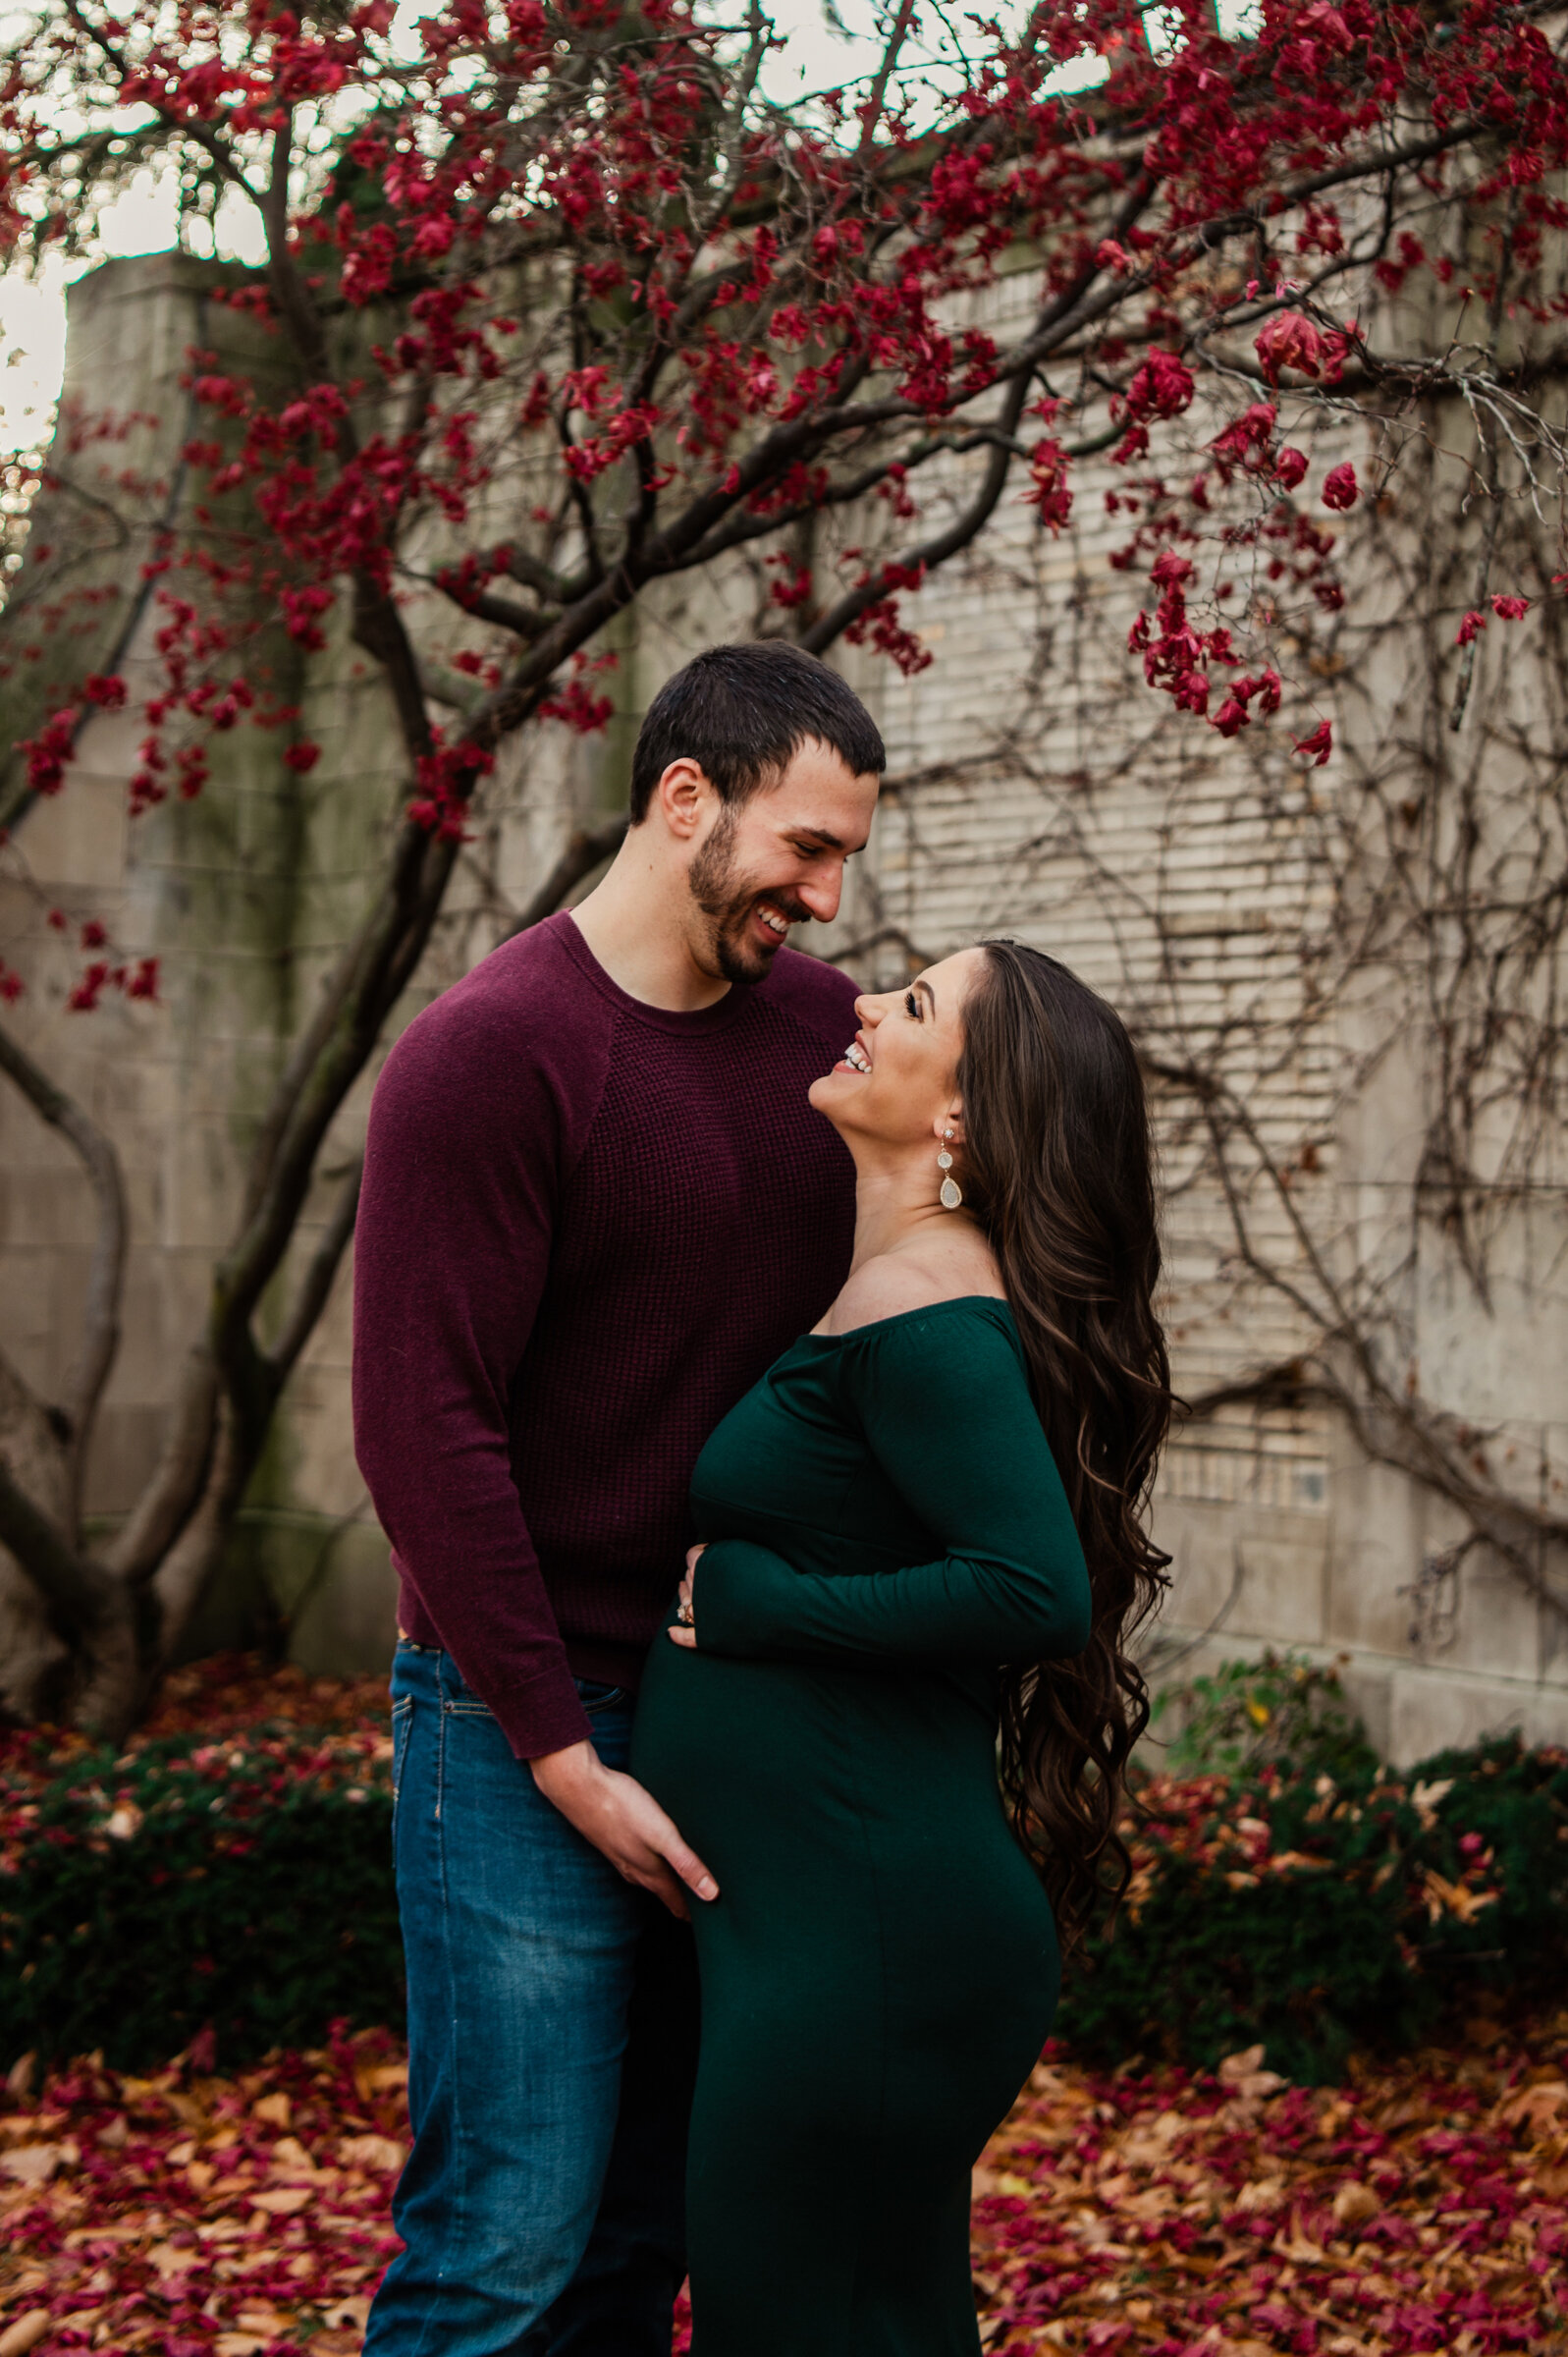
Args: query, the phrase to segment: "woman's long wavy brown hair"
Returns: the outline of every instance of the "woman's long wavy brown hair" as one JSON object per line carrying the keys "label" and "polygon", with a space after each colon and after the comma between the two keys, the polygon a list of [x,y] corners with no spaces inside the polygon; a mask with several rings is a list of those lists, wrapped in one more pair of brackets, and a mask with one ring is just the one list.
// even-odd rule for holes
{"label": "woman's long wavy brown hair", "polygon": [[1171,1410],[1166,1345],[1153,1300],[1161,1264],[1152,1144],[1142,1076],[1130,1038],[1115,1012],[1054,958],[1010,941],[992,940],[964,1009],[965,1043],[956,1077],[965,1121],[960,1176],[966,1202],[989,1237],[1021,1337],[1035,1403],[1065,1486],[1087,1562],[1093,1601],[1090,1645],[1076,1659],[1011,1664],[1003,1672],[1000,1731],[1001,1783],[1015,1832],[1039,1866],[1068,1946],[1080,1937],[1099,1901],[1125,1889],[1131,1862],[1117,1829],[1127,1760],[1149,1718],[1148,1688],[1125,1645],[1163,1588],[1167,1562],[1144,1527],[1150,1486]]}

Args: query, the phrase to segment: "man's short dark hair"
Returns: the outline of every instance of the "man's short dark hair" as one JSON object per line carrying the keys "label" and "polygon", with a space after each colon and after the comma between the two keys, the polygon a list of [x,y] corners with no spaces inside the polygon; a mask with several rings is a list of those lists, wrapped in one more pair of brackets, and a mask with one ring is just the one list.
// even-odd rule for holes
{"label": "man's short dark hair", "polygon": [[643,721],[632,758],[630,823],[640,825],[664,770],[681,757],[696,761],[725,803],[739,804],[777,778],[803,744],[816,740],[836,751],[855,776],[883,773],[887,758],[881,736],[861,701],[827,664],[784,640],[714,646],[695,657],[658,691]]}

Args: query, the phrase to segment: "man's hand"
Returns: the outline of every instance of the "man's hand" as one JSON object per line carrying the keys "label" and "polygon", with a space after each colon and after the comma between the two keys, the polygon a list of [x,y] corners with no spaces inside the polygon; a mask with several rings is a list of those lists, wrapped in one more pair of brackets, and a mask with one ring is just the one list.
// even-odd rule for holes
{"label": "man's hand", "polygon": [[587,1739],[530,1762],[536,1786],[628,1882],[653,1891],[677,1917],[689,1918],[686,1890],[705,1901],[718,1896],[717,1881],[681,1837],[675,1824],[633,1777],[606,1768]]}

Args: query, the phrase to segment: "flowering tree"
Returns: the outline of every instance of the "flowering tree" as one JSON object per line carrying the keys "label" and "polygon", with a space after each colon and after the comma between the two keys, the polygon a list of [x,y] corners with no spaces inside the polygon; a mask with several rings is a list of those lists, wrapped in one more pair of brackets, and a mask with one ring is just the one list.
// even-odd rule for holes
{"label": "flowering tree", "polygon": [[[1329,760],[1331,727],[1311,705],[1313,628],[1345,603],[1335,527],[1453,412],[1474,493],[1474,585],[1460,635],[1525,617],[1499,523],[1511,500],[1556,501],[1562,453],[1553,429],[1568,81],[1543,9],[1498,0],[1436,8],[1265,0],[1260,21],[1225,38],[1202,0],[1144,13],[1124,0],[1047,0],[1004,27],[892,0],[863,78],[794,110],[765,94],[773,25],[757,0],[736,24],[697,0],[447,0],[400,46],[387,0],[48,2],[6,49],[0,222],[15,256],[88,239],[97,209],[149,159],[177,171],[190,237],[225,203],[254,212],[267,259],[223,297],[253,336],[253,369],[191,354],[188,391],[200,419],[183,454],[201,495],[149,564],[163,680],[147,703],[132,809],[201,793],[216,737],[262,725],[297,769],[317,759],[255,654],[267,630],[314,651],[341,626],[378,669],[402,745],[401,823],[354,941],[295,1045],[263,1124],[162,1459],[122,1531],[96,1556],[79,1538],[80,1463],[115,1343],[125,1224],[113,1147],[10,1038],[0,1064],[84,1157],[103,1215],[86,1337],[72,1395],[0,1468],[0,1536],[76,1653],[76,1714],[116,1729],[133,1720],[214,1562],[352,1228],[354,1174],[271,1344],[257,1339],[257,1303],[282,1265],[328,1129],[420,959],[498,752],[528,724],[605,725],[608,625],[675,576],[746,562],[770,583],[766,625],[816,651],[862,642],[909,672],[927,663],[908,602],[1014,498],[1059,532],[1086,457],[1109,458],[1128,536],[1114,561],[1148,583],[1130,651],[1152,690],[1223,739],[1282,714],[1302,762]],[[118,668],[70,680],[27,741],[11,800],[65,791],[83,716],[128,695]],[[614,844],[616,829],[576,836],[525,914],[541,917]],[[158,979],[91,941],[72,1004]]]}

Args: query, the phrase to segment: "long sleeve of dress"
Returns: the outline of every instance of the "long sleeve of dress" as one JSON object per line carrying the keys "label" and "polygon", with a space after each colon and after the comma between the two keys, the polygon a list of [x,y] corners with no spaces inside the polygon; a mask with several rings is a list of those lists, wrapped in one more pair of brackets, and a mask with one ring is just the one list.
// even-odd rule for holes
{"label": "long sleeve of dress", "polygon": [[994,1317],[922,1319],[916,1312],[844,1339],[843,1394],[881,1469],[942,1550],[934,1559],[895,1569],[841,1576],[797,1570],[778,1553],[740,1538],[717,1540],[699,1559],[695,1586],[698,1650],[749,1658],[932,1657],[985,1663],[1073,1655],[1089,1642],[1090,1595],[1086,1565],[1062,1483],[1039,1421],[1016,1349]]}

